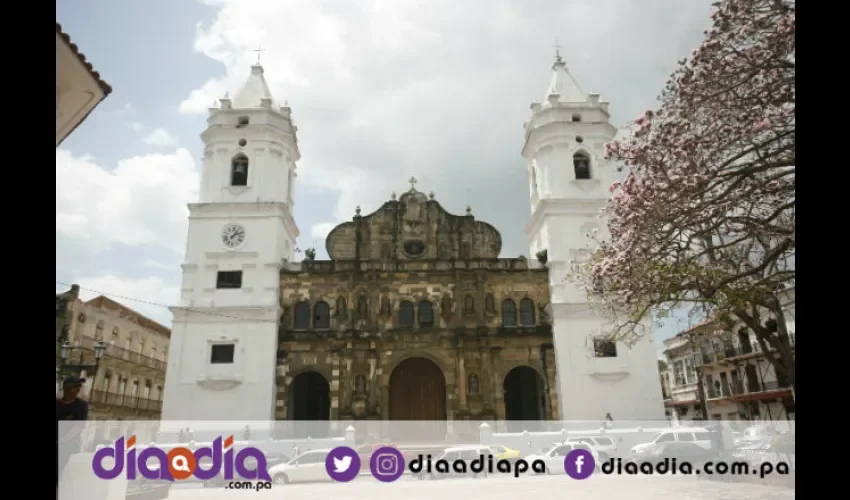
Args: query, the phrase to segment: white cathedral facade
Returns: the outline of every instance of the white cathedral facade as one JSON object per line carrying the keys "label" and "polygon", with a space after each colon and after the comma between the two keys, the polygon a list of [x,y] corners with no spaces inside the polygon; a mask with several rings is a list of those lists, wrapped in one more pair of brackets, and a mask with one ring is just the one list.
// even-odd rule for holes
{"label": "white cathedral facade", "polygon": [[[190,216],[179,306],[172,308],[174,315],[162,414],[162,420],[273,420],[275,415],[277,350],[281,265],[293,259],[298,230],[294,217],[292,189],[300,153],[290,108],[274,101],[260,65],[253,65],[246,85],[231,99],[220,99],[220,106],[210,109],[207,130],[201,135],[205,145],[199,202],[189,205]],[[544,101],[532,104],[522,154],[527,163],[531,197],[531,219],[526,228],[532,255],[546,248],[552,295],[553,332],[561,419],[598,421],[608,414],[616,420],[663,420],[664,414],[654,344],[649,337],[630,347],[619,345],[615,356],[594,357],[593,344],[605,326],[581,291],[565,280],[568,262],[579,255],[586,244],[585,233],[605,230],[597,215],[609,198],[608,186],[617,179],[616,165],[603,161],[602,148],[617,132],[609,122],[608,104],[596,94],[584,94],[558,56]]]}

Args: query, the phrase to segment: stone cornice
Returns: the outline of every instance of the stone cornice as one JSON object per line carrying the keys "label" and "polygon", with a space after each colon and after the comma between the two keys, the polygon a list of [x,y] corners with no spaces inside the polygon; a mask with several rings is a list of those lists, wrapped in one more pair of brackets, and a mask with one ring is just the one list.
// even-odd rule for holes
{"label": "stone cornice", "polygon": [[350,329],[340,330],[293,330],[280,326],[280,341],[305,341],[350,340],[354,339],[371,340],[393,340],[397,337],[412,335],[420,336],[427,335],[437,338],[462,339],[536,337],[546,340],[552,338],[552,326],[548,324],[543,324],[531,327],[492,327],[484,326],[474,327],[440,328],[395,328],[379,332],[371,329],[367,330]]}
{"label": "stone cornice", "polygon": [[512,258],[508,259],[479,259],[457,260],[398,260],[394,261],[376,260],[338,260],[302,261],[300,268],[293,269],[285,268],[281,270],[281,274],[320,273],[327,274],[361,272],[394,272],[427,273],[431,274],[481,271],[496,272],[521,272],[548,273],[548,269],[534,259],[525,259]]}
{"label": "stone cornice", "polygon": [[218,219],[223,217],[232,218],[257,218],[273,216],[281,218],[287,230],[294,238],[301,234],[291,213],[291,207],[286,202],[215,202],[213,203],[189,203],[190,219]]}
{"label": "stone cornice", "polygon": [[529,237],[536,234],[547,215],[579,215],[594,216],[598,215],[601,209],[605,208],[608,202],[608,198],[600,198],[587,200],[579,199],[543,199],[539,201],[531,218],[526,226],[525,231]]}
{"label": "stone cornice", "polygon": [[179,328],[179,323],[189,321],[196,323],[226,323],[236,321],[249,321],[277,323],[280,316],[280,308],[277,304],[273,306],[257,307],[209,307],[187,306],[173,306],[169,308],[173,315],[172,326]]}

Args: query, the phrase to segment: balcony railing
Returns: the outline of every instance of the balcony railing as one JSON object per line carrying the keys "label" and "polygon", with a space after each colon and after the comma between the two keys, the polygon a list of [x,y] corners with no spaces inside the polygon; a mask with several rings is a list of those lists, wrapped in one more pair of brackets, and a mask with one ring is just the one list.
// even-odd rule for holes
{"label": "balcony railing", "polygon": [[747,394],[767,392],[790,388],[790,384],[773,381],[769,382],[748,384],[750,385],[746,389],[742,381],[732,383],[725,387],[721,385],[719,389],[715,387],[706,388],[706,399],[715,399]]}
{"label": "balcony railing", "polygon": [[162,401],[158,400],[143,398],[105,391],[93,390],[89,396],[89,402],[93,404],[99,404],[143,411],[156,412],[160,412],[162,407]]}
{"label": "balcony railing", "polygon": [[[716,345],[713,349],[709,347],[709,352],[703,352],[703,364],[710,364],[730,358],[752,354],[757,354],[762,351],[758,343],[742,344],[738,342],[734,342],[731,344],[724,344]],[[795,347],[795,336],[789,336],[791,349]]]}
{"label": "balcony railing", "polygon": [[[124,360],[142,366],[148,367],[158,371],[164,372],[167,366],[166,362],[159,360],[136,351],[130,350],[108,343],[104,353],[104,358],[110,358]],[[81,337],[77,346],[84,349],[93,349],[95,339],[91,337]]]}

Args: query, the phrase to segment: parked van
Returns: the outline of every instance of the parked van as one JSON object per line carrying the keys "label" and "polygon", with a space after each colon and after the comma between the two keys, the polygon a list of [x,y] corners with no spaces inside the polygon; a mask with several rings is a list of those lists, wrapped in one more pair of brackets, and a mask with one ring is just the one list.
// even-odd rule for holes
{"label": "parked van", "polygon": [[672,442],[691,442],[707,450],[712,450],[712,436],[708,429],[695,427],[693,428],[674,428],[657,433],[650,442],[638,444],[631,448],[631,453],[634,454],[641,452],[657,444]]}

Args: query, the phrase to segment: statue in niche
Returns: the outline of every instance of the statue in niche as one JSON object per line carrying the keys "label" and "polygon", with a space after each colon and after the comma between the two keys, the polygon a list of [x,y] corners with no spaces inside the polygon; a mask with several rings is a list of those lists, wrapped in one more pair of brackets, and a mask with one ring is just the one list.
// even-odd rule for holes
{"label": "statue in niche", "polygon": [[492,294],[488,293],[485,298],[485,311],[489,314],[495,314],[496,312],[495,304],[495,300]]}
{"label": "statue in niche", "polygon": [[358,319],[368,319],[369,314],[368,305],[368,298],[364,295],[359,295],[358,300],[357,311]]}
{"label": "statue in niche", "polygon": [[441,315],[443,317],[444,321],[448,322],[452,315],[453,309],[453,303],[451,298],[447,295],[442,298],[440,305]]}
{"label": "statue in niche", "polygon": [[473,373],[469,375],[468,380],[468,394],[479,394],[479,380],[477,375]]}
{"label": "statue in niche", "polygon": [[335,311],[336,315],[339,319],[344,320],[347,318],[347,303],[344,297],[341,296],[337,298],[336,303]]}
{"label": "statue in niche", "polygon": [[474,299],[471,294],[466,294],[464,301],[464,315],[474,315],[475,311]]}
{"label": "statue in niche", "polygon": [[380,313],[382,317],[388,317],[392,315],[390,299],[385,295],[381,297]]}
{"label": "statue in niche", "polygon": [[355,379],[355,386],[354,393],[356,397],[365,397],[366,393],[366,378],[362,375],[357,375]]}

